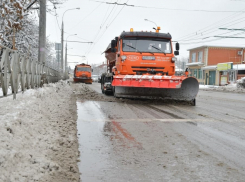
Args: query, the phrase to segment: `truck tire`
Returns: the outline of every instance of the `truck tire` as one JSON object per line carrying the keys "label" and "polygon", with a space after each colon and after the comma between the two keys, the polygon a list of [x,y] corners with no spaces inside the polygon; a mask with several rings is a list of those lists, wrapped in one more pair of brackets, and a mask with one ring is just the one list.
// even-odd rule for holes
{"label": "truck tire", "polygon": [[191,106],[196,106],[196,99],[193,99],[191,102]]}
{"label": "truck tire", "polygon": [[112,95],[115,96],[115,87],[113,85],[112,90]]}
{"label": "truck tire", "polygon": [[104,91],[102,83],[101,84],[101,89],[103,95],[104,93]]}

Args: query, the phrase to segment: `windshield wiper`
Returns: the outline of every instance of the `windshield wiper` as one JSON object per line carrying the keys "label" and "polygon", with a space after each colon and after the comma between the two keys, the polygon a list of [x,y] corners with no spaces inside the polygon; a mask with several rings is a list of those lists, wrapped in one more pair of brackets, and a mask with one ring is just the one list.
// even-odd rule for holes
{"label": "windshield wiper", "polygon": [[155,53],[148,51],[150,52],[145,52],[147,53],[151,53],[153,56],[154,54]]}
{"label": "windshield wiper", "polygon": [[167,54],[160,49],[152,45],[150,46],[160,51],[166,55]]}
{"label": "windshield wiper", "polygon": [[127,46],[134,49],[142,54],[143,53],[134,47],[126,44],[126,46]]}
{"label": "windshield wiper", "polygon": [[[136,50],[142,54],[142,52],[138,50],[134,47],[129,45],[127,45],[127,46]],[[154,53],[150,52],[146,52],[149,53],[150,53],[154,55]]]}

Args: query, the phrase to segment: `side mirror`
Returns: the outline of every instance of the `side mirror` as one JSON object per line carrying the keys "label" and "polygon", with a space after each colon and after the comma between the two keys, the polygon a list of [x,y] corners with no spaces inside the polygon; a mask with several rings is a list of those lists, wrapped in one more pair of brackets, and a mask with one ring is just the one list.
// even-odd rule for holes
{"label": "side mirror", "polygon": [[116,46],[116,40],[111,40],[111,49],[115,48]]}
{"label": "side mirror", "polygon": [[175,45],[176,47],[177,52],[180,48],[178,41]]}
{"label": "side mirror", "polygon": [[177,56],[179,55],[179,51],[177,50],[178,51],[174,51],[174,55]]}
{"label": "side mirror", "polygon": [[111,43],[111,52],[115,52],[114,53],[116,52],[116,47],[115,49],[116,45],[116,40],[112,40]]}
{"label": "side mirror", "polygon": [[115,37],[115,41],[118,42],[118,37]]}
{"label": "side mirror", "polygon": [[92,71],[93,73],[93,68]]}

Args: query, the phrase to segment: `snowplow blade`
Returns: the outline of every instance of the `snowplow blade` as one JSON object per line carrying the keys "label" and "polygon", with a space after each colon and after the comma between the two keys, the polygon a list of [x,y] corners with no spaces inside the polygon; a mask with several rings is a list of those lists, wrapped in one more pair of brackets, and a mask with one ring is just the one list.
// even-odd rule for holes
{"label": "snowplow blade", "polygon": [[159,98],[175,100],[192,101],[195,99],[199,90],[199,86],[198,82],[195,78],[191,77],[187,77],[181,76],[183,77],[173,76],[137,76],[133,76],[129,75],[126,77],[116,76],[114,77],[112,85],[115,87],[114,94],[116,97],[135,98]]}
{"label": "snowplow blade", "polygon": [[81,78],[75,77],[77,78],[73,78],[74,82],[86,83],[87,84],[92,84],[92,79],[87,79]]}

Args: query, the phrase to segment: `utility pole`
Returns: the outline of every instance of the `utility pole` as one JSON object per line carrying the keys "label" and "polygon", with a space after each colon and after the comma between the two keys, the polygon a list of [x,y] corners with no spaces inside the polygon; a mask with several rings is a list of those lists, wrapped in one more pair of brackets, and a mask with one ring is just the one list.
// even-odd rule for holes
{"label": "utility pole", "polygon": [[58,72],[60,69],[60,54],[58,50]]}
{"label": "utility pole", "polygon": [[38,61],[44,65],[45,64],[46,52],[46,0],[40,0],[40,8],[39,25],[39,46],[38,57]]}
{"label": "utility pole", "polygon": [[66,42],[66,47],[65,60],[65,73],[67,73],[67,44]]}
{"label": "utility pole", "polygon": [[61,69],[63,73],[63,45],[64,31],[64,26],[63,21],[62,19],[62,23],[61,36]]}
{"label": "utility pole", "polygon": [[81,8],[72,8],[74,9],[69,9],[64,12],[62,18],[61,34],[61,64],[62,72],[64,71],[64,67],[63,54],[64,56],[63,52],[64,53],[63,47],[64,48],[63,44],[64,34],[64,25],[63,21],[65,13],[68,11],[78,9],[78,10]]}

